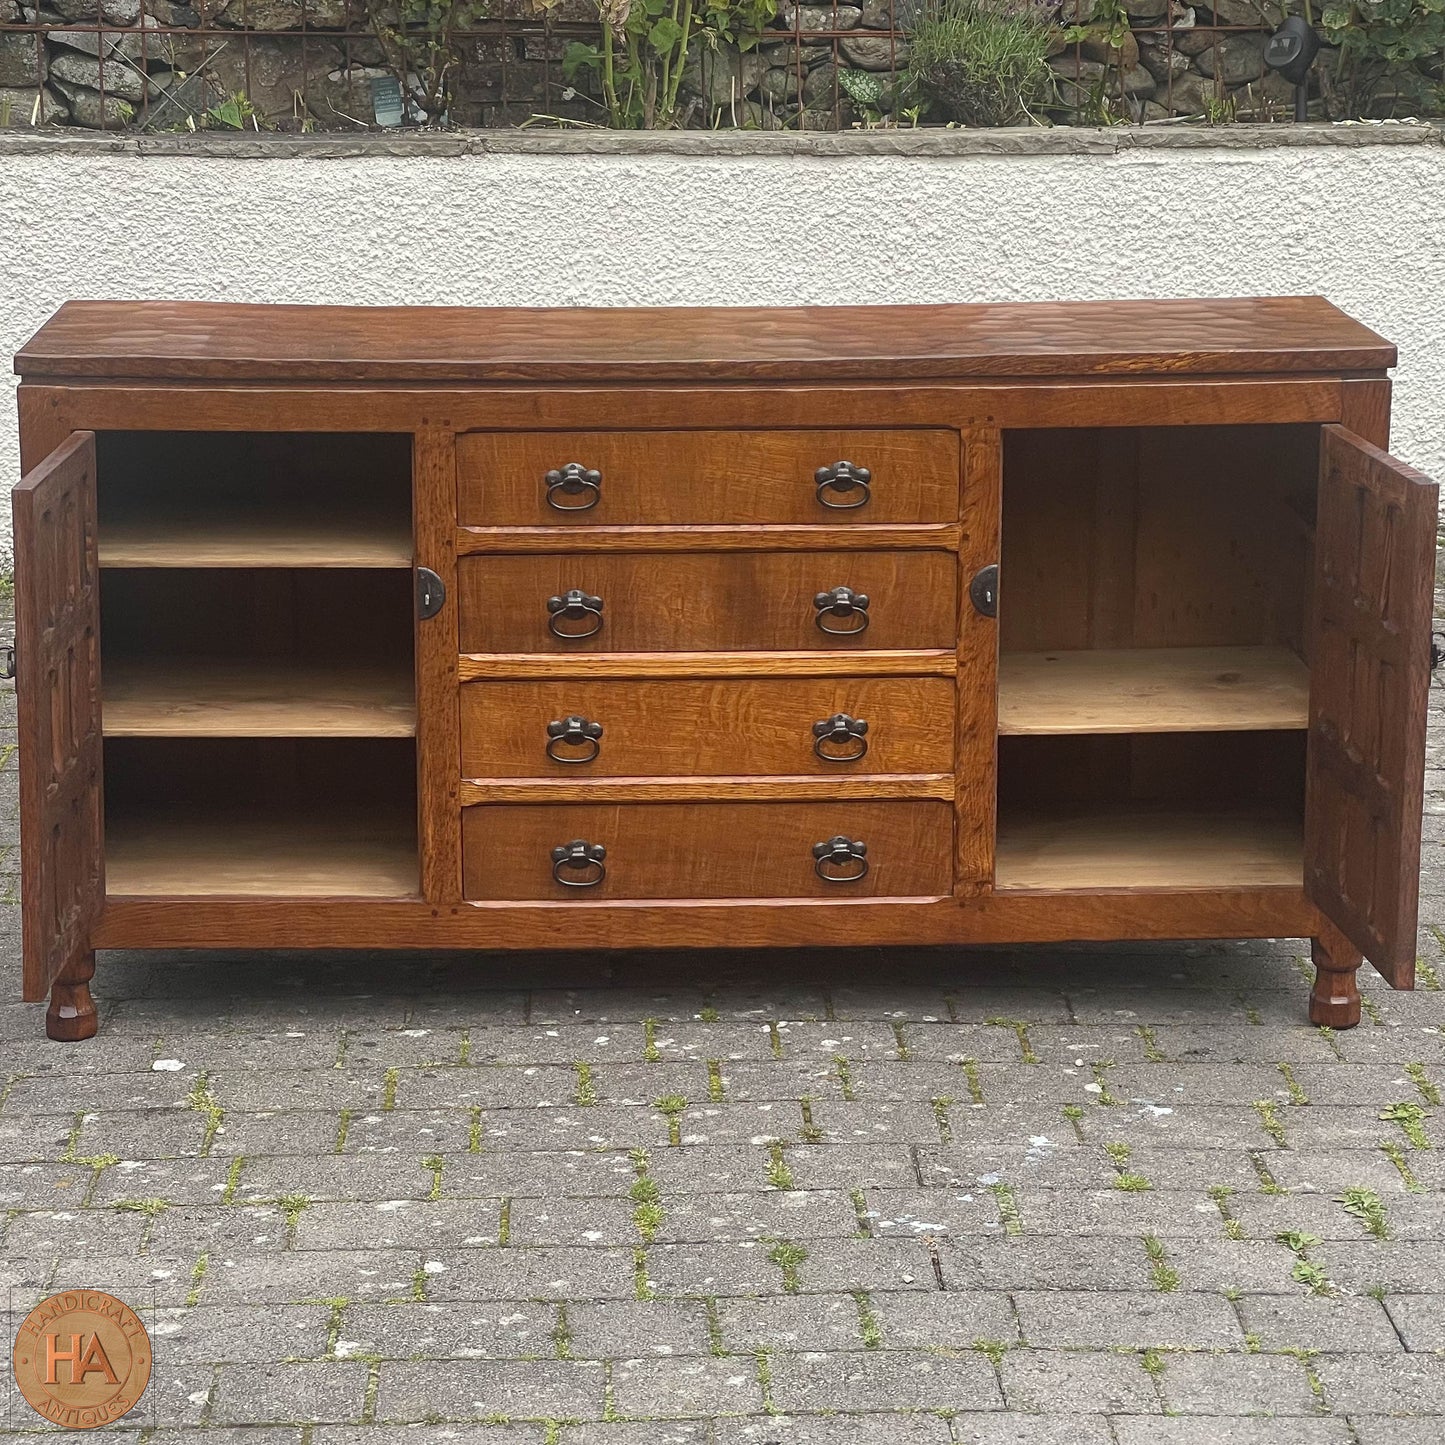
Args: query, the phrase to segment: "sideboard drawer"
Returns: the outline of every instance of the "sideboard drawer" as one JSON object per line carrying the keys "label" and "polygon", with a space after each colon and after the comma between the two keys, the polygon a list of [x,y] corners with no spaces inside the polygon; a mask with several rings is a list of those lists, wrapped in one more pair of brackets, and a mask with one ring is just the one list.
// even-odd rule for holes
{"label": "sideboard drawer", "polygon": [[463,811],[463,888],[466,899],[483,900],[800,897],[943,896],[951,887],[952,808],[941,801],[868,801],[847,803],[700,803],[545,805],[476,805]]}
{"label": "sideboard drawer", "polygon": [[458,561],[460,648],[463,653],[516,653],[836,649],[946,649],[955,645],[957,557],[943,551],[827,552],[601,553],[466,556]]}
{"label": "sideboard drawer", "polygon": [[475,432],[457,437],[459,523],[463,525],[616,525],[898,523],[939,523],[957,520],[959,491],[959,436],[946,429],[804,430],[513,433]]}
{"label": "sideboard drawer", "polygon": [[462,774],[470,778],[558,777],[816,775],[951,773],[953,767],[954,686],[945,678],[775,678],[631,681],[583,679],[563,681],[485,681],[461,688]]}

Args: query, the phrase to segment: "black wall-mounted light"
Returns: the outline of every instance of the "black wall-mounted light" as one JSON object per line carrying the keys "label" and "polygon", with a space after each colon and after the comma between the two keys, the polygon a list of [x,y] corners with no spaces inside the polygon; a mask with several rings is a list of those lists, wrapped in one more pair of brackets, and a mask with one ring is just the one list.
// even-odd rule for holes
{"label": "black wall-mounted light", "polygon": [[1307,91],[1309,70],[1320,48],[1319,36],[1303,16],[1289,16],[1268,40],[1264,52],[1264,63],[1295,86],[1294,118],[1297,123],[1307,120]]}

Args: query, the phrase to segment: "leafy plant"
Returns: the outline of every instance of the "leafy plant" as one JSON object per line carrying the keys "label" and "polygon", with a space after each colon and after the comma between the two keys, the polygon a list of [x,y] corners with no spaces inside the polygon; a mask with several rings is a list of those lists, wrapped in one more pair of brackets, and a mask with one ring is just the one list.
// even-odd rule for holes
{"label": "leafy plant", "polygon": [[1441,71],[1445,50],[1445,0],[1336,0],[1326,4],[1319,19],[1327,41],[1339,48],[1333,66],[1325,65],[1321,73],[1327,107],[1338,119],[1395,113],[1403,106],[1416,114],[1445,111],[1445,71]]}
{"label": "leafy plant", "polygon": [[1046,62],[1053,41],[1057,38],[1052,0],[925,0],[914,20],[910,36],[909,75],[911,85],[951,119],[972,126],[1005,126],[1033,122],[1034,112],[1053,95],[1053,75]]}
{"label": "leafy plant", "polygon": [[435,124],[446,115],[454,101],[461,64],[460,35],[485,12],[486,0],[363,0],[369,26],[381,47],[386,65],[401,89],[404,114]]}
{"label": "leafy plant", "polygon": [[[594,72],[613,127],[629,129],[667,129],[681,123],[681,88],[689,56],[703,50],[719,51],[726,44],[743,53],[752,49],[776,10],[776,0],[597,0],[602,35],[597,45],[573,41],[563,54],[563,74],[571,82],[584,70]],[[550,9],[558,0],[532,0],[536,9]]]}

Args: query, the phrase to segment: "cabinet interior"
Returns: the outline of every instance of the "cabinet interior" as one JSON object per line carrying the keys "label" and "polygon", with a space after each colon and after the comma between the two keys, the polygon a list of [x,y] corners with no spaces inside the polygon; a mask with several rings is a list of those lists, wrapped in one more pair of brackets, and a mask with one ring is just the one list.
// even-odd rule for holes
{"label": "cabinet interior", "polygon": [[1302,811],[1309,686],[1307,642],[1319,428],[1276,426],[1049,429],[1004,432],[1000,606],[998,823],[996,881],[998,888],[1217,887],[1299,884],[1302,877]]}
{"label": "cabinet interior", "polygon": [[409,435],[154,433],[99,433],[97,447],[107,890],[111,894],[412,896],[418,889],[410,439]]}

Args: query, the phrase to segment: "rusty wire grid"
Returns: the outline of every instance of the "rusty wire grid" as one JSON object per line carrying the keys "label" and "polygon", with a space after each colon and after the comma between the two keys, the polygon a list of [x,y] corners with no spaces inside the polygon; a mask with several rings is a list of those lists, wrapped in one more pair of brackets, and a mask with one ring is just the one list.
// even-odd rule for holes
{"label": "rusty wire grid", "polygon": [[[374,83],[387,75],[381,48],[356,4],[335,0],[236,0],[199,12],[167,0],[68,0],[65,9],[91,16],[73,20],[24,0],[0,0],[0,124],[21,127],[63,124],[93,129],[175,132],[189,130],[334,131],[378,129]],[[1130,19],[1131,38],[1101,61],[1085,40],[1066,42],[1052,59],[1057,95],[1037,117],[1045,124],[1085,124],[1288,118],[1289,88],[1262,65],[1263,41],[1283,12],[1272,0],[1219,0],[1193,7],[1176,0],[1157,0],[1165,14]],[[944,124],[944,117],[906,105],[907,0],[868,0],[852,6],[831,0],[823,4],[782,4],[758,47],[776,96],[746,85],[734,61],[706,48],[682,123],[690,128],[835,129]],[[547,13],[534,13],[523,0],[506,0],[502,12],[456,32],[460,79],[447,123],[467,127],[606,125],[607,113],[585,79],[565,76],[562,60],[570,42],[595,43],[601,33],[594,0],[569,0]],[[1257,11],[1255,24],[1228,18]]]}

